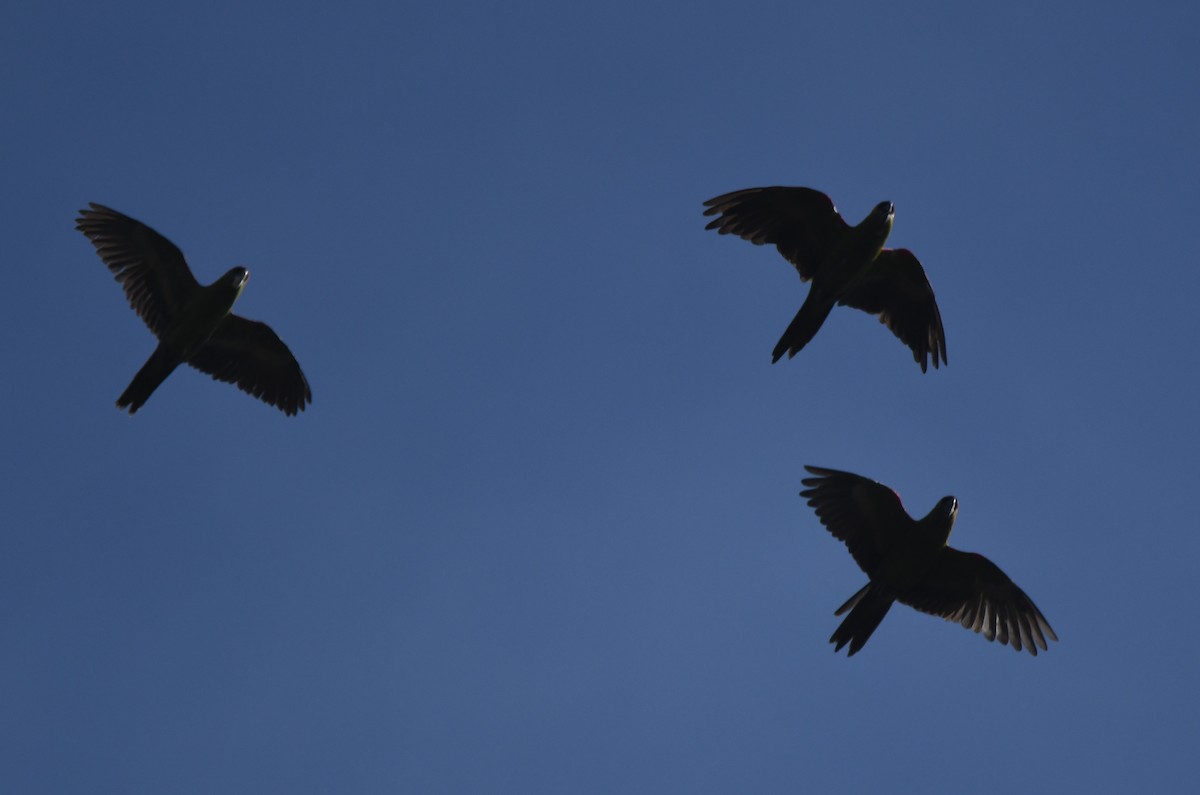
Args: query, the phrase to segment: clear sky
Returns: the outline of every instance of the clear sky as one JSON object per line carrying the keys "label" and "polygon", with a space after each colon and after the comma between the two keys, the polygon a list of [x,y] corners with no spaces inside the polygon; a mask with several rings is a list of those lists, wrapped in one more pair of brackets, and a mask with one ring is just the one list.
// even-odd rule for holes
{"label": "clear sky", "polygon": [[[612,3],[17,3],[0,24],[0,164],[7,286],[0,296],[5,389],[0,390],[0,782],[12,793],[753,792],[1182,792],[1194,785],[1200,643],[1193,629],[1197,559],[1197,254],[1200,118],[1196,3]],[[798,496],[804,463],[847,469],[890,484],[918,516],[948,493],[961,503],[952,544],[988,555],[1032,596],[1062,640],[1036,659],[899,606],[854,659],[832,652],[833,612],[866,578]],[[836,310],[808,349],[772,367],[769,353],[807,291],[775,250],[704,231],[702,200],[738,188],[775,184],[818,187],[856,224],[881,199],[896,202],[891,245],[911,248],[923,262],[942,309],[950,366],[923,375],[900,342],[864,313]],[[240,263],[253,274],[236,311],[271,324],[303,364],[315,402],[294,419],[190,368],[178,369],[133,418],[113,405],[155,344],[73,219],[92,200],[144,221],[177,243],[204,284]]]}

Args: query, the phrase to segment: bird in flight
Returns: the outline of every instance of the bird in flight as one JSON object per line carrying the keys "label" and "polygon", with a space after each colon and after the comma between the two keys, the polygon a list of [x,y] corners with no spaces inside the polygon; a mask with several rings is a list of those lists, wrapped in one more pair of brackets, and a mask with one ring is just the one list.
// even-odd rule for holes
{"label": "bird in flight", "polygon": [[87,236],[123,288],[129,303],[159,340],[158,346],[117,401],[117,406],[134,414],[177,366],[184,362],[220,381],[236,384],[238,388],[293,416],[312,400],[311,389],[293,354],[268,325],[230,313],[250,274],[244,267],[233,267],[212,285],[201,286],[192,274],[180,249],[146,225],[107,207],[92,203],[78,215],[76,228]]}
{"label": "bird in flight", "polygon": [[837,651],[848,643],[850,657],[861,649],[896,600],[929,614],[940,616],[1020,651],[1025,648],[1033,655],[1048,648],[1046,639],[1059,640],[1037,606],[1002,570],[982,555],[960,551],[946,545],[959,507],[953,496],[943,497],[926,517],[918,521],[908,516],[898,495],[887,486],[852,473],[812,466],[805,467],[814,477],[801,480],[808,488],[800,493],[832,535],[845,543],[858,565],[871,580],[835,612],[836,617],[850,612],[830,639]]}
{"label": "bird in flight", "polygon": [[880,202],[858,226],[848,226],[827,195],[807,187],[774,187],[742,189],[706,200],[704,216],[717,216],[705,226],[722,234],[734,234],[757,245],[772,244],[796,268],[802,281],[812,281],[807,298],[773,351],[773,363],[786,353],[790,359],[812,339],[835,304],[847,305],[877,316],[911,351],[925,373],[930,355],[935,369],[947,360],[943,326],[932,288],[918,259],[909,250],[882,248],[893,225],[894,208],[892,202]]}

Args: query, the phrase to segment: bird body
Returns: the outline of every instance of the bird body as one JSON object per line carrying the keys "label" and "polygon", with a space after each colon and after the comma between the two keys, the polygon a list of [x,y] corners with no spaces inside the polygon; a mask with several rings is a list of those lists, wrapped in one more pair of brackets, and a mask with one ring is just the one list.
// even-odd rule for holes
{"label": "bird body", "polygon": [[834,613],[839,616],[849,613],[830,639],[837,651],[849,643],[849,656],[860,650],[896,600],[960,624],[991,639],[1037,655],[1037,648],[1047,649],[1046,638],[1058,640],[1047,621],[1027,595],[994,564],[981,555],[958,551],[947,544],[959,507],[954,496],[943,497],[924,519],[912,520],[894,491],[879,483],[847,472],[811,466],[805,467],[814,477],[802,480],[807,489],[801,492],[827,529],[845,544],[870,581]]}
{"label": "bird body", "polygon": [[934,295],[920,263],[909,250],[883,248],[893,226],[894,204],[880,201],[863,221],[854,227],[845,223],[829,196],[809,188],[777,186],[739,190],[705,201],[705,216],[717,215],[706,227],[722,234],[734,234],[757,245],[773,244],[796,269],[802,281],[813,282],[805,302],[773,350],[773,363],[786,353],[790,359],[812,339],[836,304],[847,305],[878,316],[910,349],[924,372],[931,354],[935,369],[946,360],[944,331]]}
{"label": "bird body", "polygon": [[162,335],[160,344],[177,353],[185,360],[209,341],[218,326],[231,312],[234,304],[240,296],[250,275],[245,268],[239,266],[231,269],[213,284],[200,288],[189,302],[181,307]]}
{"label": "bird body", "polygon": [[812,277],[812,285],[803,305],[773,350],[772,363],[776,362],[786,353],[791,357],[811,341],[833,308],[847,292],[862,280],[880,253],[892,226],[893,211],[891,202],[882,202],[850,234],[838,235],[833,248]]}
{"label": "bird body", "polygon": [[832,249],[813,278],[813,286],[833,296],[841,297],[864,277],[881,252],[893,226],[894,216],[894,206],[890,201],[878,203],[863,221],[843,234],[836,236]]}
{"label": "bird body", "polygon": [[159,340],[158,346],[117,401],[117,406],[134,414],[177,366],[185,362],[218,380],[234,383],[241,389],[292,415],[303,410],[312,397],[308,382],[289,349],[267,325],[232,314],[232,308],[245,287],[249,274],[245,267],[234,267],[209,286],[197,283],[178,248],[149,227],[110,208],[94,203],[80,213],[76,227],[87,236],[122,286],[131,305]]}
{"label": "bird body", "polygon": [[236,266],[211,285],[199,289],[188,303],[184,304],[167,326],[155,350],[117,401],[117,406],[135,413],[164,380],[181,364],[207,343],[220,323],[229,315],[248,278],[248,270]]}

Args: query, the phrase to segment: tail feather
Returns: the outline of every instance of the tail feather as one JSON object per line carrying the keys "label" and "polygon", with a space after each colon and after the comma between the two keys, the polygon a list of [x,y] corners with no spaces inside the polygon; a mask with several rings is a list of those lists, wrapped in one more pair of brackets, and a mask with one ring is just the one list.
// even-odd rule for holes
{"label": "tail feather", "polygon": [[117,400],[116,404],[119,409],[128,409],[130,414],[135,413],[146,401],[155,390],[180,363],[180,359],[160,344],[135,376],[130,384]]}
{"label": "tail feather", "polygon": [[785,331],[774,349],[772,363],[776,362],[786,353],[790,358],[807,344],[815,335],[824,322],[835,304],[835,301],[827,298],[814,287],[810,291],[804,303],[791,323]]}
{"label": "tail feather", "polygon": [[835,643],[835,653],[849,642],[848,656],[853,656],[867,641],[886,615],[894,601],[894,597],[885,593],[872,583],[868,583],[836,611],[834,615],[841,615],[849,610],[849,614],[837,629],[830,639],[830,643]]}

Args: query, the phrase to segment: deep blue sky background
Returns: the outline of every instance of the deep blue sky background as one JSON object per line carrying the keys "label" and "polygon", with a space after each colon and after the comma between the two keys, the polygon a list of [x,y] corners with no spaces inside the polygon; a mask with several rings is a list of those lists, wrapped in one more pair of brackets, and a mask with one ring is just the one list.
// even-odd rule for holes
{"label": "deep blue sky background", "polygon": [[[950,5],[636,2],[225,5],[24,3],[0,24],[0,164],[6,288],[0,295],[4,357],[0,595],[0,776],[7,792],[840,792],[1183,791],[1193,786],[1198,704],[1196,311],[1200,114],[1195,3]],[[1062,639],[1036,659],[900,607],[853,660],[832,653],[833,611],[865,578],[798,496],[804,463],[849,469],[893,485],[917,515],[951,492],[962,504],[952,544],[989,555],[1036,600]],[[796,359],[770,366],[770,351],[806,292],[776,252],[703,231],[702,200],[728,190],[775,183],[824,189],[853,224],[884,198],[897,203],[891,243],[917,252],[937,292],[947,333],[950,367],[923,375],[900,343],[865,314],[840,310]],[[73,220],[86,201],[101,201],[149,224],[180,246],[205,284],[238,263],[253,273],[237,311],[271,324],[302,362],[316,402],[294,419],[187,368],[177,371],[133,419],[112,405],[155,344]]]}

